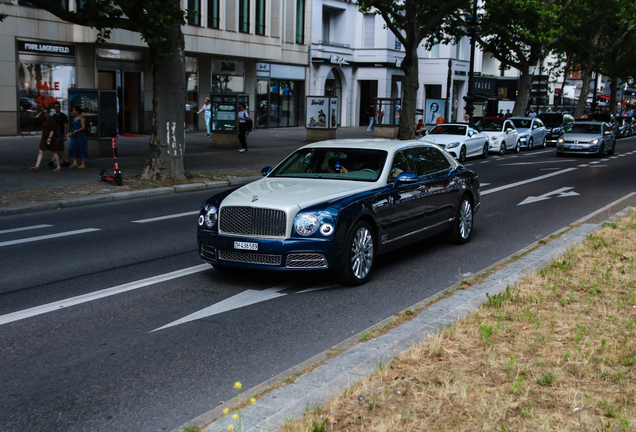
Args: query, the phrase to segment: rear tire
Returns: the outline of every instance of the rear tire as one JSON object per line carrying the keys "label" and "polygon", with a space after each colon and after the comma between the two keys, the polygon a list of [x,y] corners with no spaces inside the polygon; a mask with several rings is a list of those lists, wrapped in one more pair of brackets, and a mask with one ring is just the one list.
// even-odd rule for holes
{"label": "rear tire", "polygon": [[343,266],[336,278],[341,282],[348,285],[360,285],[367,282],[375,261],[375,235],[372,229],[366,221],[358,221],[348,233],[345,245],[344,261]]}
{"label": "rear tire", "polygon": [[449,239],[452,243],[459,244],[464,244],[468,242],[472,233],[473,227],[473,208],[472,201],[467,196],[463,196],[457,209],[455,219],[449,233]]}
{"label": "rear tire", "polygon": [[483,148],[481,157],[484,159],[487,159],[489,154],[489,146],[488,142],[486,142]]}

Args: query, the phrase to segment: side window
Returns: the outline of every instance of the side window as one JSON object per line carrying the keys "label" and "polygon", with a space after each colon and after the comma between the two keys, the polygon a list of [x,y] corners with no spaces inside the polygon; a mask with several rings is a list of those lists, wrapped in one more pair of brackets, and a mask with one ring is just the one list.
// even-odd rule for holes
{"label": "side window", "polygon": [[447,169],[451,167],[450,163],[448,161],[440,151],[434,148],[424,147],[421,147],[412,149],[413,156],[418,172],[418,176],[426,175]]}
{"label": "side window", "polygon": [[411,153],[409,149],[396,152],[393,159],[390,172],[389,181],[394,181],[401,172],[410,172],[417,173],[414,162]]}

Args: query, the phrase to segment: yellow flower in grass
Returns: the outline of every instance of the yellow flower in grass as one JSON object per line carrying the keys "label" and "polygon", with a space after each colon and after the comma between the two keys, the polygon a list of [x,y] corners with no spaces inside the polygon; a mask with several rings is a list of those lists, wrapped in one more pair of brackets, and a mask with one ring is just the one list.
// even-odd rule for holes
{"label": "yellow flower in grass", "polygon": [[251,398],[250,401],[251,404],[255,404],[256,400],[255,398]]}
{"label": "yellow flower in grass", "polygon": [[230,432],[234,430],[234,426],[230,424],[228,427],[228,429]]}
{"label": "yellow flower in grass", "polygon": [[236,382],[234,385],[234,389],[239,390],[242,388],[242,384],[240,382]]}
{"label": "yellow flower in grass", "polygon": [[225,415],[229,414],[230,410],[227,408],[226,407],[223,411],[223,412]]}
{"label": "yellow flower in grass", "polygon": [[238,414],[235,414],[232,416],[234,420],[237,420],[239,418]]}

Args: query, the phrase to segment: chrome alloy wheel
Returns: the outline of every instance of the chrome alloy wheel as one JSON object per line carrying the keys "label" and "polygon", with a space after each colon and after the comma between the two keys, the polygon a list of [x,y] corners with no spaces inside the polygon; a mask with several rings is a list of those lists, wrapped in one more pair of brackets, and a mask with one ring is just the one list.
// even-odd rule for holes
{"label": "chrome alloy wheel", "polygon": [[473,222],[473,215],[470,201],[465,199],[462,202],[459,213],[459,234],[462,239],[466,240],[470,235],[472,230]]}
{"label": "chrome alloy wheel", "polygon": [[367,275],[372,267],[374,250],[373,237],[370,231],[365,226],[361,226],[355,234],[353,238],[351,254],[351,269],[355,278],[360,279],[364,279]]}

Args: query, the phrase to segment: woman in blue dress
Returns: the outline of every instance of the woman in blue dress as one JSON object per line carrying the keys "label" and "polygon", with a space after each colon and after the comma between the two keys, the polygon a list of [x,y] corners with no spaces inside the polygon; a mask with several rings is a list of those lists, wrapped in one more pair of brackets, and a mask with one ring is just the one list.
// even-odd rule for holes
{"label": "woman in blue dress", "polygon": [[210,137],[210,123],[212,116],[212,109],[209,98],[205,98],[205,102],[204,104],[198,112],[199,115],[203,110],[207,131],[207,137]]}
{"label": "woman in blue dress", "polygon": [[[72,113],[74,116],[71,123],[72,127],[72,131],[69,135],[71,136],[68,153],[73,159],[73,163],[68,168],[74,168],[76,167],[81,169],[85,168],[85,159],[87,156],[87,147],[86,126],[84,117],[81,115],[82,111],[78,105],[72,108]],[[81,157],[81,166],[76,160]]]}

